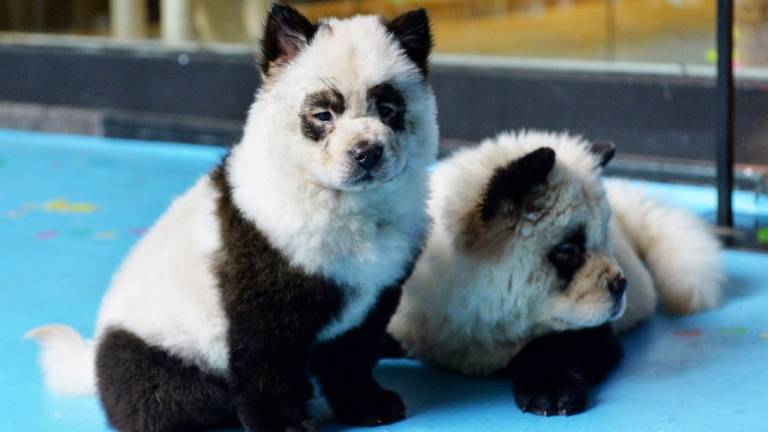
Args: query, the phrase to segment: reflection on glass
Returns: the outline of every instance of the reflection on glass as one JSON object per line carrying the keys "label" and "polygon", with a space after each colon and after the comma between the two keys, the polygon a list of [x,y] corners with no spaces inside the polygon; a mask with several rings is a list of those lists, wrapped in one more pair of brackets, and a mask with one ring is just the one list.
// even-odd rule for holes
{"label": "reflection on glass", "polygon": [[[314,19],[326,16],[347,16],[360,13],[392,16],[416,7],[427,7],[433,19],[438,52],[446,53],[506,56],[689,63],[714,63],[716,56],[714,49],[715,0],[344,0],[322,1],[287,1]],[[159,40],[169,44],[187,44],[191,42],[256,44],[270,0],[0,0],[0,31],[110,36],[122,40]],[[736,0],[738,61],[745,65],[768,66],[768,0]]]}

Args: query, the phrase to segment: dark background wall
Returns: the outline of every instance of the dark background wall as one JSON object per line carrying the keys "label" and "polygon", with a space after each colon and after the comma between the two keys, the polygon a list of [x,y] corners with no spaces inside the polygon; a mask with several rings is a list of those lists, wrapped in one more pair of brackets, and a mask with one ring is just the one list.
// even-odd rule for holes
{"label": "dark background wall", "polygon": [[[433,67],[431,79],[438,100],[441,130],[447,145],[479,140],[505,129],[518,128],[565,129],[588,137],[614,140],[624,156],[676,158],[705,161],[712,160],[714,153],[714,78],[625,72],[602,73],[493,66],[480,67],[440,62]],[[259,81],[254,57],[249,53],[184,52],[161,49],[118,49],[15,45],[2,45],[0,49],[0,102],[66,107],[97,112],[103,135],[207,143],[227,145],[237,140],[242,123]],[[739,80],[737,97],[737,163],[768,164],[768,81]]]}

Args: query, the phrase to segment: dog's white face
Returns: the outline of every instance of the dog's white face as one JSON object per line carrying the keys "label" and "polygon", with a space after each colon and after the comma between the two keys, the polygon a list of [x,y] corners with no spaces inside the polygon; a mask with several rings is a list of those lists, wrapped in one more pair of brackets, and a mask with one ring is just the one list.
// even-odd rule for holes
{"label": "dog's white face", "polygon": [[410,12],[389,22],[373,16],[360,16],[349,19],[328,19],[312,25],[294,10],[285,7],[284,15],[270,16],[265,36],[264,86],[252,110],[263,110],[264,124],[272,129],[259,135],[273,137],[273,142],[260,143],[289,171],[327,189],[350,191],[369,190],[394,179],[407,168],[423,169],[433,160],[436,131],[434,98],[426,80],[426,64],[431,45],[428,19],[423,11]]}
{"label": "dog's white face", "polygon": [[[440,196],[460,187],[453,166],[437,173],[437,182],[445,183],[451,177],[452,186],[442,184],[435,200],[442,200],[442,219],[458,221],[447,230],[455,232],[454,245],[462,256],[471,263],[466,266],[479,272],[473,278],[481,281],[472,295],[486,298],[497,305],[494,309],[507,311],[509,324],[522,333],[572,329],[599,325],[621,315],[624,310],[626,281],[612,254],[608,233],[610,209],[598,174],[613,154],[613,148],[590,144],[566,135],[523,133],[519,135],[504,135],[460,156],[462,168],[473,167],[485,172],[474,185],[468,185],[468,192],[454,192],[455,197]],[[463,179],[474,177],[464,171]],[[504,321],[505,316],[492,318]]]}

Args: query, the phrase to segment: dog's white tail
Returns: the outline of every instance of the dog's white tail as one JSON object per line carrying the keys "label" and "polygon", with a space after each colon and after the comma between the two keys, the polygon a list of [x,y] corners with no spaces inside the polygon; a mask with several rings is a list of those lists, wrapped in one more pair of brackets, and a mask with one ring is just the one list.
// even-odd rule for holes
{"label": "dog's white tail", "polygon": [[30,330],[24,337],[38,340],[41,349],[40,362],[44,375],[46,384],[50,391],[57,394],[78,395],[92,395],[96,393],[95,374],[95,350],[93,342],[84,340],[73,328],[63,325],[49,325]]}
{"label": "dog's white tail", "polygon": [[701,219],[682,209],[675,208],[646,197],[641,189],[631,187],[624,182],[611,180],[606,183],[609,201],[617,221],[632,245],[649,268],[665,311],[676,314],[687,314],[711,308],[718,304],[721,296],[720,286],[724,278],[721,257],[721,246],[711,227]]}

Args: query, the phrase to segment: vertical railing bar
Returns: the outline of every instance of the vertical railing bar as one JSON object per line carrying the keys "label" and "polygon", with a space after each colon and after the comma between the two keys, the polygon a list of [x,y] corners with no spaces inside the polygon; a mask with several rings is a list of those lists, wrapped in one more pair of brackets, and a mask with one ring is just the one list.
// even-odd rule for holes
{"label": "vertical railing bar", "polygon": [[717,216],[717,224],[724,227],[731,227],[733,223],[732,197],[733,189],[734,147],[734,89],[733,66],[733,0],[718,0],[717,7],[717,66],[716,109],[716,141],[717,193],[718,197]]}

